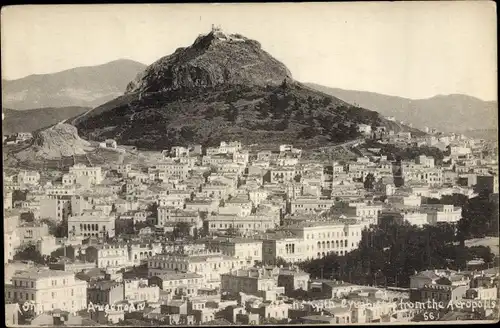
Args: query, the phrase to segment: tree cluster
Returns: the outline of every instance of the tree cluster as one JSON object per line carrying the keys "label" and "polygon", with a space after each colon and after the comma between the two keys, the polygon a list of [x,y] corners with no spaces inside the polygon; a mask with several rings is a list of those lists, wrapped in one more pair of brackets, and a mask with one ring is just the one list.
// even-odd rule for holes
{"label": "tree cluster", "polygon": [[364,230],[362,235],[362,239],[358,248],[344,256],[332,254],[325,257],[301,263],[301,267],[315,277],[334,278],[362,284],[385,285],[408,287],[410,282],[410,277],[417,272],[433,268],[466,269],[468,261],[481,256],[486,263],[493,261],[493,255],[488,247],[465,248],[462,243],[457,245],[454,227],[448,224],[433,226],[426,226],[422,228],[399,222],[388,220],[383,225]]}

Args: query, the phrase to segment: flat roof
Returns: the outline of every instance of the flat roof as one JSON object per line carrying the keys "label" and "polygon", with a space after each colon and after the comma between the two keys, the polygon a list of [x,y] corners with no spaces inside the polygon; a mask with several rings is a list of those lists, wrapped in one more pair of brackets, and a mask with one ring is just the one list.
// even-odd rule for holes
{"label": "flat roof", "polygon": [[19,270],[14,273],[13,278],[20,279],[41,279],[55,277],[73,276],[74,274],[70,272],[59,270],[53,270],[46,268],[32,268],[25,270]]}

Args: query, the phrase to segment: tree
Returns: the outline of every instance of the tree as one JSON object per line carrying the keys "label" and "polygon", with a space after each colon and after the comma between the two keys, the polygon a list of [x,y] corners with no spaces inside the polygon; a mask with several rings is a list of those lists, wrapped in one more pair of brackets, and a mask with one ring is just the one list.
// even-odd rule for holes
{"label": "tree", "polygon": [[12,195],[12,199],[13,203],[17,201],[25,201],[28,192],[27,191],[17,190],[17,189],[13,191]]}
{"label": "tree", "polygon": [[49,233],[57,238],[61,238],[66,237],[68,236],[67,221],[67,219],[64,219],[60,222],[54,222],[56,221],[49,219],[46,218],[39,220],[43,223],[47,224],[49,231]]}
{"label": "tree", "polygon": [[386,222],[383,226],[366,229],[362,232],[361,241],[358,248],[343,256],[332,254],[326,255],[325,257],[304,262],[300,264],[301,268],[315,277],[325,276],[362,284],[384,284],[404,287],[409,286],[410,277],[414,272],[435,268],[465,269],[466,262],[475,257],[481,257],[486,261],[492,259],[487,249],[481,248],[470,249],[463,246],[454,244],[455,238],[453,226],[447,224],[436,226],[428,226],[420,227],[394,222]]}
{"label": "tree", "polygon": [[190,236],[191,226],[189,223],[183,222],[178,222],[175,226],[173,230],[173,235],[174,239],[184,238],[188,236]]}
{"label": "tree", "polygon": [[219,113],[218,112],[213,106],[209,106],[205,111],[205,119],[211,119],[217,116],[218,116]]}
{"label": "tree", "polygon": [[322,101],[323,106],[327,106],[331,104],[332,103],[332,99],[329,97],[324,97]]}
{"label": "tree", "polygon": [[36,249],[35,245],[29,245],[21,249],[15,254],[13,258],[14,260],[27,261],[32,261],[35,263],[44,265],[46,262],[45,258],[42,256],[40,252]]}
{"label": "tree", "polygon": [[229,108],[226,112],[226,119],[231,122],[236,122],[238,118],[239,112],[238,108],[233,104],[231,104],[230,103]]}
{"label": "tree", "polygon": [[304,113],[302,109],[298,108],[296,108],[294,114],[294,120],[298,122],[300,122],[304,120]]}
{"label": "tree", "polygon": [[231,236],[239,236],[240,234],[240,233],[239,229],[233,226],[233,225],[229,225],[231,226],[226,230],[226,235]]}
{"label": "tree", "polygon": [[150,204],[147,207],[147,211],[152,212],[153,216],[156,217],[157,215],[158,208],[159,206],[157,202],[154,202]]}
{"label": "tree", "polygon": [[281,257],[277,257],[275,263],[276,266],[281,266],[286,267],[290,265],[290,263],[285,260]]}
{"label": "tree", "polygon": [[279,131],[283,131],[287,129],[289,125],[289,122],[287,118],[286,118],[282,120],[277,124],[276,123],[275,130]]}
{"label": "tree", "polygon": [[375,178],[373,174],[369,172],[365,178],[364,183],[364,188],[367,190],[373,190],[375,181]]}
{"label": "tree", "polygon": [[27,222],[34,222],[35,220],[34,214],[31,212],[23,212],[25,213],[21,213],[20,218],[22,221]]}

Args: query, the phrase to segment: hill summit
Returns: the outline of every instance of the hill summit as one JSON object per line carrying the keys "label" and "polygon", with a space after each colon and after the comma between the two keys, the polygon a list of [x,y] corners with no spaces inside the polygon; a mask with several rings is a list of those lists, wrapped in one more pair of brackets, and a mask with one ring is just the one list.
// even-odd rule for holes
{"label": "hill summit", "polygon": [[173,54],[160,59],[148,67],[129,83],[124,95],[91,110],[69,121],[77,127],[80,136],[97,142],[113,137],[119,144],[136,146],[143,149],[160,150],[179,145],[198,144],[213,146],[224,140],[240,140],[248,144],[278,144],[287,143],[315,147],[362,138],[357,128],[361,124],[390,127],[397,132],[408,127],[395,126],[375,112],[351,105],[337,98],[312,89],[294,80],[286,66],[264,51],[258,42],[237,34],[226,34],[218,29],[213,29],[208,34],[199,36],[190,47],[177,49]]}
{"label": "hill summit", "polygon": [[173,54],[163,57],[148,67],[127,86],[126,93],[141,92],[153,92],[182,89],[181,88],[215,87],[219,85],[257,85],[261,86],[281,84],[285,79],[291,79],[291,73],[285,66],[262,49],[260,43],[238,34],[226,34],[221,29],[213,27],[211,32],[206,35],[200,35],[191,46],[184,48],[178,48]]}

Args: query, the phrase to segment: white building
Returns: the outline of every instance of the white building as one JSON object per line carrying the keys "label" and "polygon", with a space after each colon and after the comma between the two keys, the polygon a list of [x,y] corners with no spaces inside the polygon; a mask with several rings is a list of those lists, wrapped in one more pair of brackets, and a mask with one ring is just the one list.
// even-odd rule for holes
{"label": "white building", "polygon": [[415,162],[418,164],[422,165],[427,168],[434,168],[435,164],[434,158],[432,157],[428,157],[424,155],[421,155],[417,157]]}
{"label": "white building", "polygon": [[89,210],[84,210],[82,214],[68,217],[68,235],[73,236],[96,237],[103,237],[107,236],[111,238],[114,237],[115,231],[115,216],[105,215],[101,211]]}
{"label": "white building", "polygon": [[222,254],[240,259],[249,260],[253,263],[258,262],[262,262],[262,241],[260,240],[239,238],[221,238],[217,239],[210,240],[206,242],[206,248],[211,251],[217,252],[221,252]]}
{"label": "white building", "polygon": [[427,213],[428,217],[428,223],[432,225],[443,222],[444,223],[457,223],[461,219],[462,211],[462,207],[455,207],[454,205],[436,204],[432,204],[430,205],[423,205],[420,207],[423,212]]}
{"label": "white building", "polygon": [[75,312],[87,308],[87,282],[76,279],[73,272],[69,271],[42,269],[34,269],[16,272],[11,280],[13,284],[5,287],[5,295],[7,300],[21,303],[28,302],[32,303],[36,314],[57,309]]}
{"label": "white building", "polygon": [[358,131],[364,134],[370,134],[372,131],[372,129],[370,125],[362,124],[358,124]]}
{"label": "white building", "polygon": [[77,179],[84,176],[89,178],[89,182],[92,184],[99,184],[101,183],[103,179],[103,175],[101,169],[102,168],[98,166],[96,167],[87,167],[86,165],[82,164],[77,164],[69,168],[69,173],[70,175],[74,175]]}
{"label": "white building", "polygon": [[232,154],[241,150],[242,147],[241,142],[237,141],[228,142],[222,141],[220,144],[219,149],[219,153],[224,154]]}
{"label": "white building", "polygon": [[245,260],[223,255],[218,253],[199,251],[200,252],[184,253],[159,254],[148,260],[148,276],[160,276],[167,272],[174,271],[196,273],[202,275],[206,283],[206,287],[212,289],[220,286],[220,274],[227,273],[232,270],[242,268],[250,265],[250,261]]}
{"label": "white building", "polygon": [[264,263],[273,263],[278,257],[290,262],[298,262],[310,259],[321,258],[329,254],[334,253],[342,256],[355,249],[357,249],[362,236],[361,232],[366,225],[359,223],[327,222],[308,222],[296,225],[286,227],[287,232],[282,232],[274,236],[267,236],[263,241],[263,259]]}
{"label": "white building", "polygon": [[21,171],[17,176],[17,181],[21,186],[26,185],[38,185],[40,180],[40,176],[39,172],[35,171]]}

